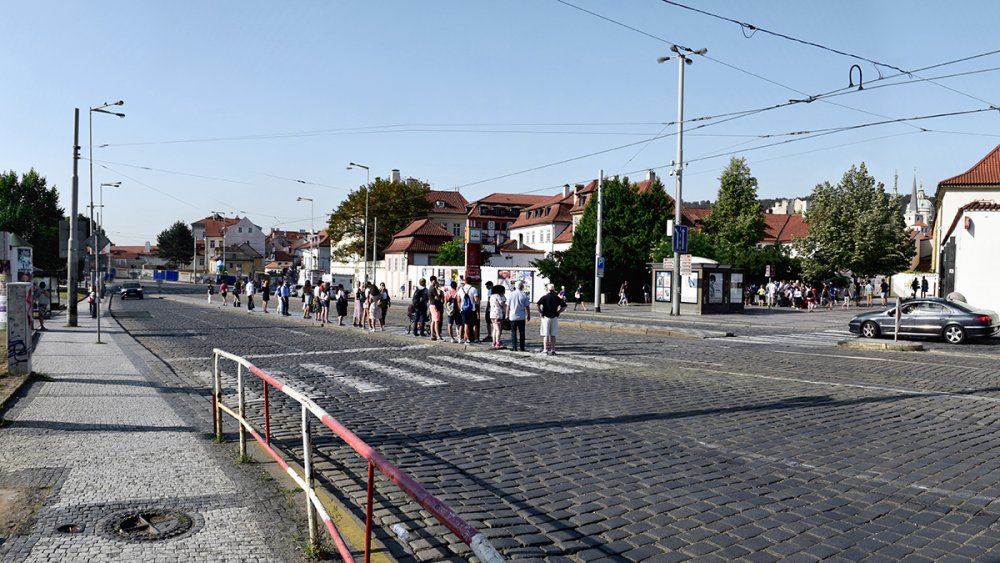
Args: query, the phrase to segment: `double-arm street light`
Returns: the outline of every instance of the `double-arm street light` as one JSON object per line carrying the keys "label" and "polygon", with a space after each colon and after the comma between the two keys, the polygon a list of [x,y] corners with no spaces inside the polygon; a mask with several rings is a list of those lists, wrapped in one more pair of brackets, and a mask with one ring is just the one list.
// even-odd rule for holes
{"label": "double-arm street light", "polygon": [[[94,246],[93,250],[94,264],[93,285],[98,286],[98,276],[99,272],[98,265],[98,232],[94,227],[94,196],[93,186],[94,182],[93,173],[93,113],[102,113],[116,116],[120,118],[124,118],[126,114],[120,112],[108,111],[106,108],[114,106],[121,106],[125,103],[121,100],[115,102],[107,103],[89,108],[88,116],[89,120],[89,143],[90,163],[89,167],[90,175],[90,209],[91,207],[90,219],[91,229],[94,230],[93,242]],[[96,301],[97,325],[97,342],[101,344],[101,293],[98,293]]]}
{"label": "double-arm street light", "polygon": [[364,239],[363,247],[364,245],[364,282],[368,283],[368,262],[367,258],[368,246],[368,225],[369,203],[370,181],[370,171],[368,166],[350,162],[347,168],[348,170],[356,168],[364,169],[366,172],[365,199]]}
{"label": "double-arm street light", "polygon": [[[690,55],[704,55],[708,52],[706,48],[695,50],[674,45],[670,49],[676,54],[671,56],[659,57],[656,62],[661,63],[674,59],[678,60],[678,82],[677,153],[674,172],[676,180],[675,187],[675,209],[674,226],[682,226],[682,188],[683,166],[683,125],[684,67],[693,63]],[[680,280],[680,254],[677,250],[678,246],[675,244],[673,267],[671,282],[671,315],[680,315],[680,293],[681,289]]]}

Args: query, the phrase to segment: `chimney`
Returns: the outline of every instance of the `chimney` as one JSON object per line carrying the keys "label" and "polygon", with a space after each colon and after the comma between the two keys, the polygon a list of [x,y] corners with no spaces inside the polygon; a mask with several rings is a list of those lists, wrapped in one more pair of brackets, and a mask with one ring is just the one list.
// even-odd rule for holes
{"label": "chimney", "polygon": [[574,193],[579,193],[580,190],[584,188],[584,185],[582,184],[575,184],[574,187]]}
{"label": "chimney", "polygon": [[569,184],[564,184],[563,188],[562,189],[562,197],[565,198],[569,196],[570,192],[570,188]]}
{"label": "chimney", "polygon": [[401,177],[399,169],[392,169],[390,173],[390,183],[397,183],[401,182]]}
{"label": "chimney", "polygon": [[149,254],[151,251],[151,243],[147,240],[144,245],[144,253]]}
{"label": "chimney", "polygon": [[655,172],[651,169],[648,169],[646,175],[646,180],[652,183],[656,180],[656,176]]}

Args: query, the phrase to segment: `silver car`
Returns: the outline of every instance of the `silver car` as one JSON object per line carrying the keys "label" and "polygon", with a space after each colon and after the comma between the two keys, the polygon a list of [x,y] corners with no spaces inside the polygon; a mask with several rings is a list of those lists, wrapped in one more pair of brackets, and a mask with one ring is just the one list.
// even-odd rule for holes
{"label": "silver car", "polygon": [[[925,298],[903,301],[900,306],[899,337],[943,338],[947,343],[960,344],[970,339],[991,337],[1000,333],[1000,317],[993,311],[974,308],[965,303],[938,298]],[[891,335],[895,334],[896,318],[896,307],[883,311],[873,311],[855,316],[849,323],[850,332],[868,338],[876,338],[882,335]]]}

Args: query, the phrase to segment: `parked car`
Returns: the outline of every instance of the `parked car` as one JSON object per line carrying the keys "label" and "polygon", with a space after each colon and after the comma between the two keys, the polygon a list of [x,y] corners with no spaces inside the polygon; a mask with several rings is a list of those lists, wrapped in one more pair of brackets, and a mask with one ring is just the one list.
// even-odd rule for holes
{"label": "parked car", "polygon": [[298,284],[290,285],[290,297],[302,297],[302,290],[303,286]]}
{"label": "parked car", "polygon": [[130,297],[134,298],[143,299],[143,289],[139,281],[124,281],[121,287],[120,296],[122,300]]}
{"label": "parked car", "polygon": [[[996,312],[972,307],[967,303],[939,298],[925,298],[903,301],[900,305],[899,337],[943,338],[947,343],[960,344],[970,339],[987,338],[1000,333],[1000,317]],[[896,306],[887,310],[873,311],[855,316],[849,323],[850,332],[868,338],[876,338],[882,335],[894,335],[896,323]]]}

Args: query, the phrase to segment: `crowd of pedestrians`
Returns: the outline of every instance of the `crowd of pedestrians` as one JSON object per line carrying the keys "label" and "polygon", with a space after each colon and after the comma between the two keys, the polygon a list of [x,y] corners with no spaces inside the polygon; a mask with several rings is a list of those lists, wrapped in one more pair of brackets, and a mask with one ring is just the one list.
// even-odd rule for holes
{"label": "crowd of pedestrians", "polygon": [[[887,306],[890,290],[887,279],[862,278],[864,279],[851,279],[839,284],[834,282],[810,283],[799,281],[770,281],[765,284],[749,284],[744,287],[744,305],[748,306],[753,305],[770,308],[780,307],[811,311],[822,309],[830,310],[838,306],[845,309],[852,307],[873,307],[878,299],[879,306]],[[926,296],[926,278],[922,294]],[[915,288],[912,297],[918,295]],[[914,279],[914,284],[919,283]]]}

